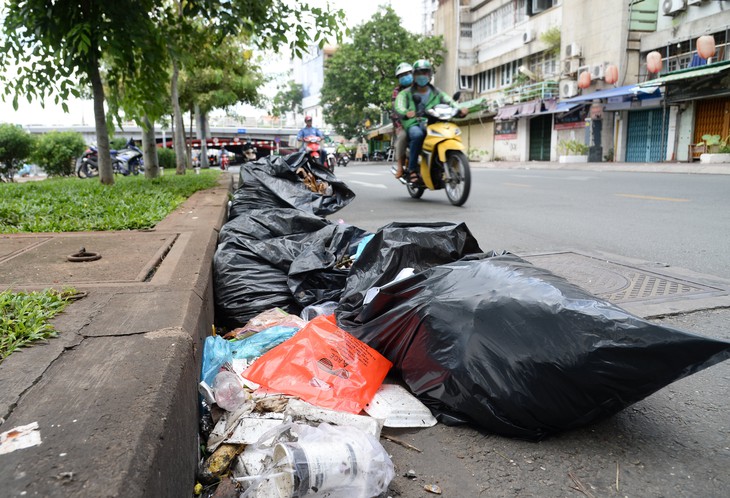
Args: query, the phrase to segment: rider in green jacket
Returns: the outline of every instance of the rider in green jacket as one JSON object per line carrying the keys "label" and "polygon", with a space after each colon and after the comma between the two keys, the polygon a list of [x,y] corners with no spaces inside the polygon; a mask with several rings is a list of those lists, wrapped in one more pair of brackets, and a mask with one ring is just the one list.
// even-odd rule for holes
{"label": "rider in green jacket", "polygon": [[[395,112],[402,117],[401,122],[408,136],[408,141],[410,150],[408,167],[409,181],[414,182],[418,180],[418,160],[426,134],[426,126],[427,118],[423,115],[423,111],[430,109],[439,104],[449,104],[456,107],[456,103],[445,93],[430,83],[433,72],[430,62],[424,59],[420,59],[413,64],[414,85],[398,93],[395,103]],[[414,95],[418,95],[420,99],[418,106],[414,100]],[[467,114],[466,110],[462,108],[462,115]]]}

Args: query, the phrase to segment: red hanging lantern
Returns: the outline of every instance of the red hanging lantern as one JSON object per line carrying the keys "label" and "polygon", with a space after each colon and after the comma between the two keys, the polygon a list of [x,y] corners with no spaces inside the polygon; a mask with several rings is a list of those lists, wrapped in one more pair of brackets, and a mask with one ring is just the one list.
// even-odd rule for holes
{"label": "red hanging lantern", "polygon": [[662,58],[661,54],[657,51],[653,51],[648,53],[646,57],[647,70],[651,73],[657,73],[661,71],[662,67]]}
{"label": "red hanging lantern", "polygon": [[605,81],[609,84],[615,84],[618,80],[618,67],[612,64],[606,65],[604,76]]}
{"label": "red hanging lantern", "polygon": [[696,48],[698,55],[704,59],[708,59],[715,55],[715,41],[713,36],[707,35],[703,35],[697,39],[696,44]]}
{"label": "red hanging lantern", "polygon": [[582,89],[588,88],[591,84],[591,76],[589,71],[584,71],[579,75],[578,80],[578,87]]}

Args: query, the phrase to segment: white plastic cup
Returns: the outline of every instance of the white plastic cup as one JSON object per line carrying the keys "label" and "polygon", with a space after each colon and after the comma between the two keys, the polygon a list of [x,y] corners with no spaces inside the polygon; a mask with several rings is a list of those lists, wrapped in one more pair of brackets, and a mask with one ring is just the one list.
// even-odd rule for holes
{"label": "white plastic cup", "polygon": [[[361,477],[363,466],[367,465],[364,456],[359,455],[359,445],[346,442],[334,443],[330,442],[278,443],[274,448],[274,459],[280,472],[276,479],[276,485],[281,498],[300,497],[340,490],[350,491],[366,484]],[[349,494],[354,498],[360,494]]]}

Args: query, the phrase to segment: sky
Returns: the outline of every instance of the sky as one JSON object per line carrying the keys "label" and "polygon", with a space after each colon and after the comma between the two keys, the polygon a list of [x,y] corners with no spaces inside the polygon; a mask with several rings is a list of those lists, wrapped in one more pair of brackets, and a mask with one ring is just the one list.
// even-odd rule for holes
{"label": "sky", "polygon": [[[8,98],[7,102],[2,100],[3,94],[0,87],[0,123],[5,122],[24,125],[38,124],[43,125],[82,125],[93,126],[94,120],[92,102],[74,99],[68,101],[69,113],[64,113],[61,107],[54,104],[52,98],[48,98],[44,108],[37,102],[29,103],[24,99],[19,100],[19,108],[16,112],[12,106],[12,99]],[[348,27],[353,27],[370,19],[377,11],[379,5],[390,5],[403,20],[404,27],[414,32],[420,32],[423,0],[329,0],[332,7],[343,10],[346,14]],[[306,0],[309,5],[323,7],[328,0]],[[0,0],[0,9],[5,1]]]}

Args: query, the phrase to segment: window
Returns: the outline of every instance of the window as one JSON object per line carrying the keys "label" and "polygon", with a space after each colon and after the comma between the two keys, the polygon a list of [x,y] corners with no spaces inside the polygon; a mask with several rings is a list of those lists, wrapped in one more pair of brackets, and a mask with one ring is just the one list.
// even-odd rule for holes
{"label": "window", "polygon": [[556,55],[549,53],[546,51],[531,55],[529,59],[529,70],[542,78],[547,78],[559,75],[560,71],[559,70],[558,59]]}
{"label": "window", "polygon": [[545,11],[554,6],[557,0],[528,0],[528,14],[533,15],[538,14]]}
{"label": "window", "polygon": [[488,91],[496,88],[496,69],[491,69],[482,72],[477,75],[477,89],[478,93],[484,93]]}
{"label": "window", "polygon": [[471,38],[472,36],[472,24],[470,23],[462,23],[461,25],[460,36],[463,38]]}
{"label": "window", "polygon": [[473,87],[473,76],[469,75],[460,75],[460,83],[459,88],[465,90],[471,90]]}
{"label": "window", "polygon": [[501,71],[501,75],[500,86],[508,86],[512,84],[515,78],[518,73],[518,68],[522,63],[521,59],[520,59],[504,64],[500,67]]}

